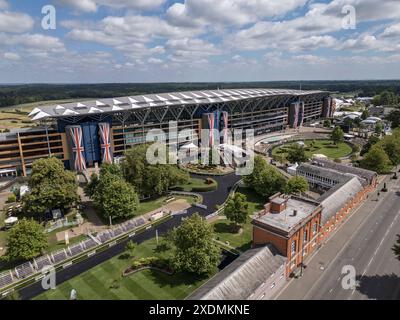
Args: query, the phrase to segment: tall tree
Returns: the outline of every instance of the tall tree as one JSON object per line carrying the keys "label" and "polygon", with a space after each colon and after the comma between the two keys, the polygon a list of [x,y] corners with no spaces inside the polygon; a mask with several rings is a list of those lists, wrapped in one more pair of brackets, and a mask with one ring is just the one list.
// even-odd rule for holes
{"label": "tall tree", "polygon": [[380,135],[383,131],[384,127],[383,129],[383,125],[382,122],[378,122],[377,124],[376,122],[375,128],[374,130],[377,135]]}
{"label": "tall tree", "polygon": [[390,136],[385,136],[383,140],[381,142],[382,147],[385,151],[386,153],[389,157],[393,165],[399,165],[400,163],[400,138],[398,135],[394,134]]}
{"label": "tall tree", "polygon": [[254,161],[254,167],[253,172],[249,175],[244,177],[244,183],[249,187],[253,189],[260,195],[266,198],[278,192],[282,192],[286,184],[286,180],[284,176],[273,166],[268,164],[262,157],[257,155]]}
{"label": "tall tree", "polygon": [[138,192],[143,195],[160,195],[167,191],[171,187],[180,184],[186,183],[189,179],[189,173],[179,169],[176,165],[162,164],[149,164],[146,159],[146,152],[148,145],[140,145],[126,151],[126,155],[122,165],[123,174],[126,180],[133,185]]}
{"label": "tall tree", "polygon": [[336,145],[344,140],[344,133],[342,129],[338,126],[336,126],[332,132],[331,134],[331,138],[332,140]]}
{"label": "tall tree", "polygon": [[370,115],[369,111],[370,110],[367,109],[363,110],[363,111],[361,115],[361,119],[363,120],[367,119]]}
{"label": "tall tree", "polygon": [[362,156],[368,152],[372,146],[376,144],[380,141],[379,137],[375,136],[376,135],[371,135],[368,140],[368,141],[363,147],[360,153],[361,157]]}
{"label": "tall tree", "polygon": [[246,222],[248,218],[248,204],[247,199],[245,195],[240,193],[236,193],[233,197],[229,199],[224,209],[224,214],[228,220],[234,223],[235,223],[235,230],[239,230],[240,225],[246,223]]}
{"label": "tall tree", "polygon": [[29,260],[38,256],[47,248],[48,244],[47,237],[44,232],[44,228],[40,224],[33,220],[28,220],[24,218],[17,224],[11,228],[7,236],[6,252],[6,256],[9,261]]}
{"label": "tall tree", "polygon": [[297,143],[294,143],[290,148],[288,152],[287,159],[290,163],[299,163],[307,161],[308,159],[305,152],[305,148]]}
{"label": "tall tree", "polygon": [[398,98],[394,92],[392,91],[384,90],[380,95],[380,103],[384,106],[392,106],[397,104],[398,100]]}
{"label": "tall tree", "polygon": [[195,214],[190,217],[185,219],[180,226],[171,233],[171,240],[173,249],[171,260],[173,267],[178,271],[184,271],[201,275],[208,275],[215,271],[221,259],[221,253],[219,248],[213,240],[215,236],[212,226],[205,221],[200,215]]}
{"label": "tall tree", "polygon": [[397,109],[392,111],[387,115],[386,120],[387,120],[391,122],[391,128],[394,129],[400,127],[400,110]]}
{"label": "tall tree", "polygon": [[34,214],[43,214],[48,209],[59,208],[63,209],[69,207],[78,200],[76,175],[73,172],[65,170],[62,161],[54,157],[36,160],[32,165],[32,172],[29,178],[28,183],[31,192],[23,198],[25,211]]}
{"label": "tall tree", "polygon": [[134,187],[123,179],[115,165],[102,165],[100,172],[100,177],[92,176],[91,180],[88,184],[88,187],[85,189],[87,193],[91,193],[91,197],[96,205],[101,211],[105,218],[120,219],[125,219],[133,217],[138,206],[139,201],[137,193],[135,191]]}
{"label": "tall tree", "polygon": [[110,217],[113,219],[127,219],[134,216],[139,204],[139,199],[133,187],[123,179],[112,176],[112,178],[104,179],[100,179],[100,187],[101,193],[95,193],[95,201],[102,211],[104,217],[106,218]]}
{"label": "tall tree", "polygon": [[364,157],[364,158],[361,162],[361,166],[366,169],[373,170],[371,171],[375,171],[378,173],[385,173],[390,170],[391,161],[390,160],[384,149],[379,145],[374,145],[368,152]]}
{"label": "tall tree", "polygon": [[307,191],[309,188],[308,182],[307,181],[304,177],[298,176],[290,179],[289,180],[286,185],[284,190],[286,194],[299,193]]}

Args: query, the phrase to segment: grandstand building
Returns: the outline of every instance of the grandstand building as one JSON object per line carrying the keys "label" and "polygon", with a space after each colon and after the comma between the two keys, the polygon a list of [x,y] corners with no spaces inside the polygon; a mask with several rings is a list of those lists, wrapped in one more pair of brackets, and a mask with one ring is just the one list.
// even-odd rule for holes
{"label": "grandstand building", "polygon": [[[37,127],[0,134],[0,170],[13,170],[23,175],[28,174],[33,161],[39,158],[55,156],[64,161],[66,167],[74,170],[81,171],[98,163],[111,162],[116,158],[122,156],[127,148],[145,142],[147,133],[152,129],[161,129],[167,132],[171,129],[171,121],[175,121],[175,130],[191,129],[200,136],[203,129],[215,128],[219,131],[226,129],[253,129],[255,135],[291,128],[296,128],[307,122],[320,118],[331,117],[334,111],[334,106],[328,92],[273,89],[226,89],[156,94],[113,98],[62,104],[35,108],[29,115],[37,122]],[[212,136],[210,136],[210,141],[215,143]],[[183,143],[191,142],[186,139]]]}

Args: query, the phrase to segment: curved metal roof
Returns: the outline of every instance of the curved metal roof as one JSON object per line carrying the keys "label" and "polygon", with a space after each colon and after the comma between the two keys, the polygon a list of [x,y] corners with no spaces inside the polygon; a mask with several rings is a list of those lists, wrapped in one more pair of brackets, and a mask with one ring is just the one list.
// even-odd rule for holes
{"label": "curved metal roof", "polygon": [[282,266],[285,264],[286,260],[285,256],[280,255],[276,248],[272,244],[268,243],[263,247],[250,249],[245,252],[224,269],[217,274],[188,297],[187,300],[246,300],[268,279]]}
{"label": "curved metal roof", "polygon": [[84,115],[89,115],[95,113],[108,113],[155,107],[163,107],[176,105],[220,103],[262,97],[285,95],[302,96],[325,93],[325,91],[307,91],[283,89],[226,89],[222,90],[209,90],[165,93],[130,96],[93,100],[62,104],[38,107],[33,110],[29,115],[34,120],[40,120],[48,118],[57,118]]}

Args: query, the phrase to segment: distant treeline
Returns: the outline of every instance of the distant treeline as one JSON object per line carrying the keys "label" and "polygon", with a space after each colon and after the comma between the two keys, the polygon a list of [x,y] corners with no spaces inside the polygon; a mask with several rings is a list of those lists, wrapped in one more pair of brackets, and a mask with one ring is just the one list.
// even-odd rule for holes
{"label": "distant treeline", "polygon": [[385,90],[394,91],[398,96],[400,93],[400,80],[372,80],[368,81],[290,81],[268,82],[246,82],[242,83],[236,82],[222,83],[155,83],[147,84],[143,83],[105,84],[56,84],[4,85],[0,85],[0,107],[4,107],[9,106],[41,101],[52,100],[99,98],[156,93],[191,90],[195,90],[239,88],[278,88],[299,89],[300,87],[304,90],[324,90],[343,93],[350,92],[355,92],[360,96],[374,96],[379,94]]}

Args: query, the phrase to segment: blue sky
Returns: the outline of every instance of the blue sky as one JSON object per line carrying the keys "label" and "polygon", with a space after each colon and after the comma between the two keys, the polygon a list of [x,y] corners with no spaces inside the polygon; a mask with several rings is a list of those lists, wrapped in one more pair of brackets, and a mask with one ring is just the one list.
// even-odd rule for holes
{"label": "blue sky", "polygon": [[[399,78],[400,62],[400,1],[394,0],[152,0],[0,0],[0,83],[40,82],[44,83],[89,82],[252,81],[284,80],[391,79]],[[46,30],[42,29],[42,8],[46,5],[54,5],[56,16],[56,30]]]}

